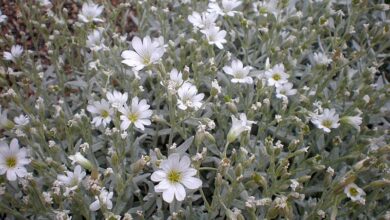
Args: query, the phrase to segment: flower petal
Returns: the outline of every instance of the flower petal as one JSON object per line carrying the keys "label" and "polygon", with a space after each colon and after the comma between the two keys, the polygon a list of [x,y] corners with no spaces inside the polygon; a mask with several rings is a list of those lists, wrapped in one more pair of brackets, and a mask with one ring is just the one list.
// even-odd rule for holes
{"label": "flower petal", "polygon": [[156,182],[160,182],[161,181],[165,178],[166,178],[166,173],[161,170],[158,170],[154,172],[151,176],[151,180]]}
{"label": "flower petal", "polygon": [[175,189],[175,196],[178,201],[183,201],[186,195],[185,189],[184,189],[183,185],[179,184],[176,184],[174,185]]}
{"label": "flower petal", "polygon": [[162,196],[164,201],[169,202],[167,203],[171,203],[173,200],[175,193],[175,189],[176,188],[173,187],[169,188],[163,192]]}
{"label": "flower petal", "polygon": [[184,179],[180,182],[186,187],[189,189],[196,189],[202,186],[202,181],[200,179],[193,177],[188,177],[186,178],[182,178]]}

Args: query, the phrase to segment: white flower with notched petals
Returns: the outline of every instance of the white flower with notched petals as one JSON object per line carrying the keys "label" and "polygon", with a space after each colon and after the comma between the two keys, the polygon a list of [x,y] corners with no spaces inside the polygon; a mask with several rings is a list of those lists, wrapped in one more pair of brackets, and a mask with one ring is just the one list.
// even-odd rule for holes
{"label": "white flower with notched petals", "polygon": [[183,77],[181,72],[180,72],[175,68],[173,68],[169,74],[170,75],[170,79],[168,80],[167,85],[168,90],[172,92],[173,93],[179,89],[184,82]]}
{"label": "white flower with notched petals", "polygon": [[239,119],[238,119],[233,115],[231,116],[232,120],[232,126],[228,133],[227,138],[228,142],[231,143],[235,141],[241,134],[242,132],[251,130],[251,125],[255,123],[255,121],[253,121],[247,120],[245,113],[241,113],[240,115],[239,113]]}
{"label": "white flower with notched petals", "polygon": [[113,110],[114,109],[110,108],[110,104],[104,99],[103,98],[100,102],[98,101],[93,102],[93,104],[87,106],[87,110],[93,114],[94,116],[92,123],[97,127],[99,127],[101,124],[104,127],[110,123],[112,118],[111,118],[113,114]]}
{"label": "white flower with notched petals", "polygon": [[281,11],[278,7],[278,0],[264,0],[266,1],[261,1],[253,3],[253,5],[254,11],[265,16],[269,15],[267,14],[272,14],[276,17],[277,15],[281,13]]}
{"label": "white flower with notched petals", "polygon": [[332,59],[329,59],[326,55],[326,54],[319,52],[317,53],[316,51],[313,56],[313,60],[314,64],[318,65],[322,65],[326,66],[330,64],[332,61]]}
{"label": "white flower with notched petals", "polygon": [[119,108],[124,106],[126,103],[128,99],[128,92],[122,93],[116,90],[112,91],[114,92],[108,92],[106,93],[106,97],[113,108],[119,109]]}
{"label": "white flower with notched petals", "polygon": [[102,6],[100,6],[92,2],[87,2],[83,4],[82,7],[81,11],[78,16],[79,20],[85,23],[96,22],[103,22],[103,20],[99,18],[98,18],[101,14],[103,11],[104,7]]}
{"label": "white flower with notched petals", "polygon": [[359,202],[363,204],[365,204],[365,200],[364,196],[367,194],[364,191],[355,184],[353,183],[352,183],[348,185],[344,188],[344,192],[352,201],[356,201]]}
{"label": "white flower with notched petals", "polygon": [[119,117],[122,122],[120,126],[122,130],[126,130],[131,124],[133,124],[138,128],[142,130],[146,129],[145,128],[144,125],[150,125],[151,123],[150,118],[152,114],[152,110],[149,110],[150,106],[145,99],[143,99],[139,101],[139,97],[134,97],[132,100],[131,106],[129,107],[127,106],[119,108],[119,111],[123,114]]}
{"label": "white flower with notched petals", "polygon": [[335,109],[324,109],[322,113],[323,114],[313,114],[311,117],[311,122],[317,126],[318,128],[323,130],[327,133],[329,133],[330,132],[332,128],[338,128],[340,124],[339,123],[339,115],[337,114]]}
{"label": "white flower with notched petals", "polygon": [[94,30],[94,31],[89,34],[88,34],[86,42],[86,46],[92,50],[93,51],[105,50],[108,49],[104,44],[104,39],[102,34],[102,30]]}
{"label": "white flower with notched petals", "polygon": [[13,45],[10,52],[4,52],[3,55],[4,60],[6,60],[16,62],[16,61],[20,56],[21,58],[21,56],[23,52],[23,47],[19,45]]}
{"label": "white flower with notched petals", "polygon": [[283,85],[278,85],[276,88],[276,97],[280,99],[287,99],[288,96],[296,95],[297,91],[296,89],[293,89],[293,84],[289,82],[286,83],[282,84]]}
{"label": "white flower with notched petals", "polygon": [[231,66],[227,66],[223,67],[223,69],[225,73],[234,77],[231,81],[233,83],[238,83],[251,84],[253,83],[253,79],[249,76],[248,75],[251,69],[251,67],[250,66],[246,66],[244,67],[242,62],[239,60],[233,60],[231,64]]}
{"label": "white flower with notched petals", "polygon": [[209,7],[208,11],[214,13],[224,16],[225,15],[232,17],[233,16],[238,12],[234,10],[237,7],[242,4],[242,2],[237,0],[222,0],[222,7],[220,7],[218,3],[214,2],[209,3],[208,7]]}
{"label": "white flower with notched petals", "polygon": [[162,196],[164,201],[171,203],[175,197],[177,201],[182,201],[185,199],[186,193],[185,187],[192,190],[197,189],[202,186],[202,181],[198,178],[194,177],[197,173],[196,169],[190,167],[191,161],[188,156],[184,156],[180,157],[180,154],[175,153],[168,156],[168,159],[162,161],[160,165],[160,169],[154,172],[151,177],[151,180],[155,182],[159,182],[159,184],[155,186],[155,192],[162,192]]}
{"label": "white flower with notched petals", "polygon": [[30,160],[26,158],[27,154],[27,152],[25,148],[19,148],[19,144],[17,139],[13,138],[15,139],[12,139],[9,146],[8,145],[8,144],[4,142],[0,142],[0,175],[2,175],[6,173],[6,176],[9,181],[14,181],[19,177],[23,177],[27,175],[27,171],[25,167],[24,166],[30,163]]}
{"label": "white flower with notched petals", "polygon": [[2,23],[6,21],[7,20],[7,16],[2,14],[2,12],[0,9],[0,23]]}
{"label": "white flower with notched petals", "polygon": [[86,175],[86,171],[82,171],[82,169],[80,165],[77,165],[74,170],[74,172],[66,171],[65,170],[66,175],[62,175],[62,174],[57,175],[57,179],[61,185],[65,186],[66,187],[65,189],[64,196],[70,195],[69,194],[69,193],[77,189],[79,185],[82,180]]}
{"label": "white flower with notched petals", "polygon": [[138,37],[134,37],[132,41],[132,46],[135,51],[131,50],[126,50],[122,52],[121,56],[124,60],[121,62],[133,68],[138,71],[143,69],[143,68],[156,63],[161,59],[165,51],[165,50],[160,39],[156,39],[152,41],[150,37],[146,36],[142,40]]}
{"label": "white flower with notched petals", "polygon": [[89,209],[92,211],[96,211],[100,209],[102,205],[104,205],[106,209],[111,210],[113,206],[112,202],[111,200],[113,196],[113,192],[109,192],[104,188],[103,187],[99,195],[100,196],[95,196],[95,200],[96,199],[91,205],[90,203]]}
{"label": "white flower with notched petals", "polygon": [[17,127],[22,127],[28,124],[29,124],[30,120],[29,120],[28,116],[22,114],[16,117],[14,117],[14,121]]}
{"label": "white flower with notched petals", "polygon": [[215,22],[218,17],[218,14],[214,13],[203,12],[202,14],[201,14],[197,12],[193,12],[192,14],[188,16],[188,20],[192,23],[194,27],[201,29],[205,29],[215,26]]}
{"label": "white flower with notched petals", "polygon": [[82,171],[82,169],[80,165],[77,165],[74,170],[74,172],[66,171],[65,170],[66,175],[62,175],[62,174],[57,175],[57,179],[61,184],[62,185],[69,187],[71,187],[78,186],[79,184],[86,175],[86,171]]}
{"label": "white flower with notched petals", "polygon": [[288,82],[288,80],[287,80],[289,76],[285,71],[284,66],[283,64],[278,64],[273,67],[273,68],[266,70],[265,75],[268,81],[268,85],[271,86],[275,86],[277,87],[283,84]]}
{"label": "white flower with notched petals", "polygon": [[226,43],[225,37],[227,33],[225,30],[221,30],[220,32],[220,28],[215,26],[212,26],[208,28],[200,31],[205,35],[205,36],[207,40],[210,45],[216,45],[219,49],[223,49],[223,45],[222,44]]}
{"label": "white flower with notched petals", "polygon": [[178,108],[185,110],[189,108],[196,110],[198,110],[202,105],[202,101],[204,97],[204,93],[197,94],[198,92],[197,87],[188,82],[185,82],[178,90],[178,98],[179,96],[178,104]]}

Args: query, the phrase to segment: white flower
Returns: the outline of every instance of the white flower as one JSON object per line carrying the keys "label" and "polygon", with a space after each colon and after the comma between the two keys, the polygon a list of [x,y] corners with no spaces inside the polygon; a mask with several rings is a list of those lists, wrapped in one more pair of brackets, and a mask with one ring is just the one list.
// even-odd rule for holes
{"label": "white flower", "polygon": [[12,139],[9,146],[8,145],[8,144],[4,142],[0,142],[0,175],[2,175],[6,173],[6,176],[9,181],[14,181],[19,177],[23,177],[27,175],[27,171],[25,167],[24,166],[30,163],[30,160],[26,158],[27,154],[27,152],[25,148],[20,148],[19,150],[19,145],[18,140],[14,138],[15,139]]}
{"label": "white flower", "polygon": [[102,124],[104,128],[105,126],[111,122],[111,117],[113,114],[113,109],[110,108],[110,104],[104,99],[103,98],[100,102],[98,101],[93,102],[93,104],[87,106],[87,110],[93,114],[94,115],[95,115],[92,121],[93,124],[97,127],[101,125]]}
{"label": "white flower", "polygon": [[198,92],[197,88],[189,82],[185,82],[178,90],[178,94],[179,98],[178,103],[178,108],[185,110],[188,108],[193,108],[194,110],[198,110],[202,105],[202,101],[204,97],[204,93],[197,94]]}
{"label": "white flower", "polygon": [[168,90],[172,91],[176,91],[184,82],[183,77],[181,72],[180,72],[175,68],[173,68],[169,74],[170,75],[170,79],[167,86]]}
{"label": "white flower", "polygon": [[78,186],[79,184],[86,175],[86,171],[82,171],[82,169],[80,165],[78,165],[74,168],[74,172],[66,171],[65,170],[66,175],[62,175],[62,174],[57,175],[57,180],[63,185],[70,187]]}
{"label": "white flower", "polygon": [[124,106],[126,103],[128,99],[128,92],[122,93],[116,90],[112,91],[114,92],[108,92],[106,93],[106,97],[111,105],[112,107],[117,109]]}
{"label": "white flower", "polygon": [[7,16],[2,14],[2,12],[0,9],[0,23],[2,23],[6,21],[7,20]]}
{"label": "white flower", "polygon": [[191,22],[195,28],[205,29],[215,26],[215,22],[218,17],[218,14],[214,13],[210,13],[204,12],[201,14],[200,14],[197,12],[193,12],[191,16],[190,14],[188,17],[189,22]]}
{"label": "white flower", "polygon": [[185,187],[192,190],[197,189],[202,186],[202,182],[199,178],[193,177],[197,173],[196,169],[190,167],[191,161],[188,156],[182,156],[180,159],[180,154],[175,153],[168,156],[168,159],[162,161],[160,165],[160,169],[154,172],[151,176],[151,180],[155,182],[159,182],[159,184],[155,186],[155,192],[162,192],[162,196],[165,202],[171,203],[175,197],[177,201],[182,201],[185,199],[186,193]]}
{"label": "white flower", "polygon": [[145,130],[144,126],[146,125],[150,125],[151,123],[150,118],[152,114],[152,110],[149,110],[150,106],[144,98],[140,102],[138,97],[134,97],[132,100],[131,106],[129,107],[127,106],[119,108],[119,111],[123,114],[119,117],[122,122],[120,126],[122,130],[126,130],[131,124],[133,124],[138,128],[142,130]]}
{"label": "white flower", "polygon": [[226,15],[231,17],[235,15],[235,13],[239,13],[238,12],[234,10],[234,9],[243,3],[241,1],[233,0],[222,0],[222,9],[218,4],[218,3],[213,2],[209,3],[208,7],[209,7],[208,11],[211,12],[219,14],[223,16]]}
{"label": "white flower", "polygon": [[90,161],[86,158],[79,152],[75,152],[77,153],[68,157],[72,162],[70,163],[74,164],[77,163],[81,165],[84,168],[90,170],[92,170],[92,166],[93,167]]}
{"label": "white flower", "polygon": [[21,58],[21,56],[23,52],[23,47],[19,45],[13,45],[10,52],[4,52],[3,54],[4,60],[6,60],[16,62],[16,61],[20,56]]}
{"label": "white flower", "polygon": [[233,115],[231,116],[232,120],[232,126],[229,131],[227,137],[228,142],[231,143],[235,141],[241,134],[242,132],[251,130],[251,125],[255,123],[254,121],[247,120],[245,113],[241,113],[240,115],[239,113],[239,119],[238,119]]}
{"label": "white flower", "polygon": [[217,80],[218,79],[214,79],[211,83],[211,88],[212,86],[211,93],[211,94],[216,96],[217,95],[221,93],[222,89],[222,88],[219,84]]}
{"label": "white flower", "polygon": [[339,127],[339,115],[337,114],[335,109],[323,109],[325,110],[321,113],[323,114],[313,114],[311,120],[311,122],[317,126],[318,128],[323,129],[325,132],[329,133],[331,128],[335,128]]}
{"label": "white flower", "polygon": [[223,67],[223,69],[225,73],[234,77],[235,78],[231,79],[232,83],[236,83],[251,84],[253,83],[253,79],[250,77],[248,75],[252,67],[248,66],[243,67],[243,63],[239,60],[233,60],[231,66],[227,66]]}
{"label": "white flower", "polygon": [[329,65],[332,61],[332,59],[329,59],[326,55],[326,54],[319,52],[315,52],[313,56],[313,60],[314,64],[319,65]]}
{"label": "white flower", "polygon": [[82,7],[81,11],[78,16],[79,20],[85,23],[96,22],[103,22],[103,20],[99,18],[98,18],[101,14],[103,11],[104,7],[102,6],[100,6],[92,2],[87,2],[83,4]]}
{"label": "white flower", "polygon": [[26,125],[29,124],[30,120],[29,120],[28,116],[22,114],[16,117],[14,117],[14,121],[17,127],[21,127]]}
{"label": "white flower", "polygon": [[346,116],[342,117],[340,121],[348,124],[352,126],[357,130],[360,131],[360,126],[362,123],[362,117],[361,117],[358,115],[354,116]]}
{"label": "white flower", "polygon": [[126,50],[122,52],[121,56],[124,60],[123,59],[122,63],[134,68],[134,69],[138,71],[149,65],[157,63],[162,57],[165,51],[164,47],[162,45],[161,40],[153,40],[153,43],[149,36],[144,37],[142,41],[138,36],[135,36],[132,41],[132,46],[135,51],[130,50]]}
{"label": "white flower", "polygon": [[296,94],[297,92],[297,90],[295,89],[293,89],[293,84],[289,82],[283,84],[282,85],[278,85],[276,88],[276,97],[280,99],[287,99],[287,96],[291,96]]}
{"label": "white flower", "polygon": [[278,2],[277,0],[267,0],[269,1],[265,1],[257,2],[253,3],[253,5],[254,11],[264,15],[267,16],[267,14],[272,14],[276,17],[279,13],[280,15],[280,11],[277,6]]}
{"label": "white flower", "polygon": [[86,46],[92,50],[93,51],[98,51],[103,49],[104,50],[108,48],[104,45],[104,39],[102,34],[102,30],[94,30],[94,31],[88,34],[86,42]]}
{"label": "white flower", "polygon": [[353,201],[357,201],[363,204],[365,204],[365,200],[364,196],[367,194],[364,191],[355,184],[353,183],[352,183],[348,185],[344,188],[344,193]]}
{"label": "white flower", "polygon": [[103,204],[108,210],[111,210],[113,206],[112,202],[111,200],[113,196],[113,192],[108,192],[104,187],[101,191],[99,196],[95,196],[95,200],[96,199],[93,203],[90,204],[89,209],[92,211],[96,211],[100,209]]}
{"label": "white flower", "polygon": [[265,76],[267,77],[269,86],[276,86],[276,87],[280,85],[288,82],[287,79],[290,76],[285,72],[284,65],[282,64],[277,64],[271,69],[265,71]]}
{"label": "white flower", "polygon": [[216,45],[219,49],[223,49],[223,45],[222,44],[226,43],[225,37],[227,33],[225,30],[221,30],[220,32],[220,28],[215,26],[212,26],[208,28],[200,31],[204,34],[205,34],[207,40],[210,45]]}

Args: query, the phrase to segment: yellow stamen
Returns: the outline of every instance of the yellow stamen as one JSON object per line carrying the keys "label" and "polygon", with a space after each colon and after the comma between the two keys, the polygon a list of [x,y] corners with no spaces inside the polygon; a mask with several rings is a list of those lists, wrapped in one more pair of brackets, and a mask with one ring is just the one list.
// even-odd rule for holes
{"label": "yellow stamen", "polygon": [[327,119],[323,121],[322,120],[322,125],[327,128],[331,128],[332,124],[333,124],[331,120]]}
{"label": "yellow stamen", "polygon": [[175,170],[171,170],[170,172],[169,170],[168,176],[167,174],[168,180],[172,183],[176,183],[180,182],[182,177],[181,176],[181,172]]}
{"label": "yellow stamen", "polygon": [[356,188],[351,188],[350,187],[349,192],[351,195],[351,196],[355,196],[354,197],[358,195],[359,193]]}
{"label": "yellow stamen", "polygon": [[128,119],[133,123],[135,123],[138,119],[138,114],[134,113],[130,113],[128,116]]}
{"label": "yellow stamen", "polygon": [[274,73],[272,77],[275,81],[279,81],[281,78],[281,77],[279,73],[275,73],[275,75]]}
{"label": "yellow stamen", "polygon": [[7,158],[6,159],[6,163],[7,167],[12,168],[16,166],[17,162],[17,161],[16,157],[12,156],[11,156]]}

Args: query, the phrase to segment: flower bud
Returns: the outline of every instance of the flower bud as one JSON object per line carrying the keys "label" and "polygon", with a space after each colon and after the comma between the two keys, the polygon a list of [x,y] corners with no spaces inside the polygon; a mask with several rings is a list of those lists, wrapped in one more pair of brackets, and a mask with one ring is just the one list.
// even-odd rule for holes
{"label": "flower bud", "polygon": [[84,169],[92,170],[93,166],[92,163],[79,152],[78,152],[74,155],[69,156],[69,159],[72,160],[72,164],[77,163],[81,165]]}
{"label": "flower bud", "polygon": [[233,102],[229,102],[225,104],[227,105],[226,106],[229,111],[233,114],[236,114],[238,111],[236,106]]}

